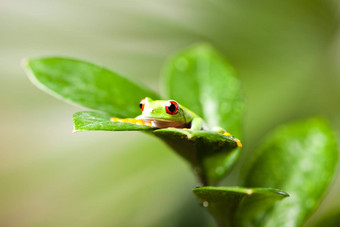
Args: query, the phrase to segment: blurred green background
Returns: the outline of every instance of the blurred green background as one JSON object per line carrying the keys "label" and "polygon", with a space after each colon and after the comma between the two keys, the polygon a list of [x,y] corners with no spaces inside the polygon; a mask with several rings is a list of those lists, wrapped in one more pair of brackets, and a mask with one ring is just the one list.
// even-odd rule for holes
{"label": "blurred green background", "polygon": [[[71,106],[40,91],[29,82],[19,62],[24,58],[46,56],[67,56],[90,61],[105,66],[142,84],[160,92],[160,72],[165,61],[171,54],[194,43],[203,41],[211,43],[234,65],[243,84],[247,108],[244,127],[244,149],[240,162],[224,183],[230,185],[237,185],[242,166],[247,164],[248,157],[265,135],[279,124],[315,115],[325,116],[339,135],[340,128],[340,70],[339,1],[317,0],[246,1],[242,0],[189,0],[107,1],[26,0],[28,1],[0,0],[0,98],[1,102],[0,135],[0,226],[210,226],[214,226],[213,220],[197,204],[191,192],[198,183],[187,164],[156,138],[136,132],[93,132],[72,134],[72,114],[83,108]],[[313,217],[307,222],[307,226],[331,210],[339,207],[340,178],[338,173],[336,180],[324,201]]]}

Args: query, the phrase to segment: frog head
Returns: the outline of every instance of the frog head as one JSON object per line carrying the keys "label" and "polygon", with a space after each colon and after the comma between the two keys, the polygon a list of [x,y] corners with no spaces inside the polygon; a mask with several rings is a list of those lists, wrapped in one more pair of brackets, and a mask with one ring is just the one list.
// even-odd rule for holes
{"label": "frog head", "polygon": [[180,128],[186,127],[192,120],[193,116],[182,108],[175,100],[152,100],[149,96],[140,101],[139,107],[143,111],[141,115],[136,118],[141,119],[147,122],[151,122],[154,127],[161,128],[173,127]]}

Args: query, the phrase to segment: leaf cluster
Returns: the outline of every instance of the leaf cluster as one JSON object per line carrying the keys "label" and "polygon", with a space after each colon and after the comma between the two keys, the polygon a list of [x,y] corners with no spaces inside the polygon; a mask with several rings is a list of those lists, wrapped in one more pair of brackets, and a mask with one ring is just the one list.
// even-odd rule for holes
{"label": "leaf cluster", "polygon": [[103,130],[110,131],[140,131],[160,138],[189,163],[203,186],[192,190],[198,200],[215,218],[220,226],[301,226],[319,204],[332,179],[337,162],[337,148],[334,136],[327,122],[321,118],[313,118],[285,125],[272,132],[257,149],[246,167],[242,187],[217,187],[218,183],[228,174],[240,156],[241,148],[237,146],[234,136],[242,139],[242,122],[244,111],[244,103],[241,90],[241,84],[232,67],[209,45],[203,44],[191,47],[178,53],[168,61],[163,72],[165,95],[164,99],[174,99],[202,117],[210,127],[219,126],[227,129],[233,136],[226,136],[212,131],[194,131],[179,129],[157,129],[144,125],[140,125],[123,122],[111,122],[110,117],[133,118],[140,114],[138,103],[144,97],[159,99],[160,95],[125,78],[103,67],[79,60],[52,57],[48,58],[31,59],[25,62],[24,67],[33,83],[45,91],[63,100],[94,110],[75,113],[73,118],[74,132]]}

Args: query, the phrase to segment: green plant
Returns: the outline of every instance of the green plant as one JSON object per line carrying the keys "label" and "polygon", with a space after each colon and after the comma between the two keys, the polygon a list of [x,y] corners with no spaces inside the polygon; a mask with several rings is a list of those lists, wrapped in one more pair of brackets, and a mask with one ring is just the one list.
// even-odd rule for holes
{"label": "green plant", "polygon": [[[42,89],[61,99],[98,111],[94,112],[89,111],[74,113],[73,118],[75,132],[96,130],[119,131],[141,131],[159,137],[190,163],[202,186],[193,190],[195,195],[202,205],[213,215],[220,226],[300,226],[318,205],[332,179],[337,160],[337,147],[332,131],[325,120],[318,118],[313,118],[283,126],[270,135],[254,154],[252,161],[248,163],[243,179],[244,183],[243,187],[218,187],[219,182],[228,174],[240,155],[240,149],[233,137],[210,131],[191,131],[180,129],[154,129],[147,126],[120,122],[111,122],[110,117],[120,117],[127,118],[136,117],[140,112],[138,104],[141,99],[148,96],[158,100],[159,95],[124,78],[102,67],[81,61],[63,58],[40,58],[26,61],[24,66],[32,82]],[[230,65],[208,45],[198,45],[181,52],[170,59],[164,70],[165,99],[175,99],[204,118],[210,127],[217,125],[226,128],[236,137],[242,138],[241,131],[244,105],[239,81]]]}

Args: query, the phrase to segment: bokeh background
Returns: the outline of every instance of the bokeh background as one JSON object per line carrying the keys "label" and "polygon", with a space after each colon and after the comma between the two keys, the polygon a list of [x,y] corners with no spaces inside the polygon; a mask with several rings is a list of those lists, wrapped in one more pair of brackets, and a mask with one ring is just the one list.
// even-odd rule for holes
{"label": "bokeh background", "polygon": [[[340,60],[339,12],[340,2],[336,0],[260,0],[256,1],[234,0],[149,0],[145,1],[101,0],[49,0],[0,0],[0,219],[0,226],[172,226],[214,226],[213,220],[197,204],[191,192],[197,183],[187,164],[156,138],[136,132],[95,132],[72,134],[72,113],[83,110],[60,101],[39,90],[29,82],[20,64],[22,58],[46,56],[66,56],[87,60],[107,67],[143,85],[160,92],[160,73],[165,60],[176,51],[198,42],[208,42],[215,46],[235,67],[242,82],[247,106],[244,128],[244,148],[241,160],[224,184],[238,185],[240,173],[248,158],[265,135],[280,124],[319,114],[327,118],[338,135],[340,131]],[[336,180],[320,207],[306,225],[307,226],[332,210],[339,208],[340,176]]]}

